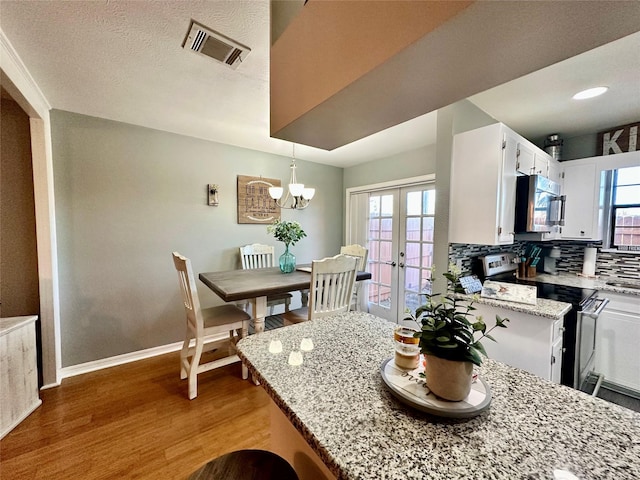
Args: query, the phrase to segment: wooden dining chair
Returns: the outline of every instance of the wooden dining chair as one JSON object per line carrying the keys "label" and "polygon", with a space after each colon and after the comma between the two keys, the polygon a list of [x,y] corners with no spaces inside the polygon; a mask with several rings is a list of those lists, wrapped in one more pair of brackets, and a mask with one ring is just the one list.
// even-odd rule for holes
{"label": "wooden dining chair", "polygon": [[323,317],[342,312],[348,311],[350,304],[357,272],[357,258],[340,254],[335,256],[313,261],[312,266],[308,306],[292,310],[282,315],[285,325],[291,324]]}
{"label": "wooden dining chair", "polygon": [[[236,351],[236,342],[247,335],[250,317],[247,313],[234,305],[229,304],[202,309],[200,304],[190,260],[176,252],[173,252],[174,265],[177,271],[187,322],[186,335],[180,355],[180,379],[188,379],[188,399],[194,399],[197,395],[197,375],[232,363],[240,361]],[[228,332],[229,338],[228,356],[200,364],[202,353],[214,350],[220,340],[220,335]],[[243,364],[242,373],[243,380],[248,377],[248,372]],[[212,341],[205,341],[205,337],[218,336]]]}
{"label": "wooden dining chair", "polygon": [[[358,244],[352,244],[350,245],[342,246],[340,250],[341,254],[352,256],[358,259],[357,271],[366,271],[368,256],[368,249]],[[350,309],[360,310],[361,308],[363,282],[356,282],[354,288]]]}
{"label": "wooden dining chair", "polygon": [[[243,270],[244,269],[268,268],[275,266],[275,250],[273,246],[258,244],[257,243],[239,247]],[[269,315],[273,315],[274,306],[284,304],[285,313],[289,311],[292,295],[289,293],[283,293],[281,294],[275,294],[267,296],[267,307],[269,307]]]}

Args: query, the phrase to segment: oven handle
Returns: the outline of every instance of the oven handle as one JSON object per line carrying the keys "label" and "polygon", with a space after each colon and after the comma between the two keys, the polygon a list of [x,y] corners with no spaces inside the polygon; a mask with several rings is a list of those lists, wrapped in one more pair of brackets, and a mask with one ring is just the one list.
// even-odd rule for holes
{"label": "oven handle", "polygon": [[592,318],[597,319],[609,302],[609,298],[604,298],[602,299],[598,299],[594,301],[602,300],[601,301],[601,303],[597,309],[593,312],[582,312],[583,315],[588,316]]}

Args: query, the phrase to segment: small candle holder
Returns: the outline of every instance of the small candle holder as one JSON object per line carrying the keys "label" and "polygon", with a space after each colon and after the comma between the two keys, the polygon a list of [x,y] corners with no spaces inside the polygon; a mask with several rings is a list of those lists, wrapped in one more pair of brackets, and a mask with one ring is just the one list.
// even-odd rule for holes
{"label": "small candle holder", "polygon": [[289,365],[296,366],[302,365],[303,361],[303,357],[302,352],[298,351],[291,351],[289,355],[288,361]]}
{"label": "small candle holder", "polygon": [[271,340],[270,344],[269,345],[269,352],[273,354],[278,354],[282,352],[282,344],[280,340]]}
{"label": "small candle holder", "polygon": [[314,347],[313,342],[311,338],[302,338],[300,346],[300,350],[303,351],[307,352],[312,351]]}

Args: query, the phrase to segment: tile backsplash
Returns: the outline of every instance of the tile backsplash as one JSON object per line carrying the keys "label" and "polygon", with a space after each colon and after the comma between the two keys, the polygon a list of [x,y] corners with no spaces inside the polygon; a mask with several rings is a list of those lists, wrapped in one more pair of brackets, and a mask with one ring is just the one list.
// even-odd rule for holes
{"label": "tile backsplash", "polygon": [[634,279],[640,280],[640,253],[636,252],[631,253],[625,252],[623,253],[609,250],[603,251],[601,243],[597,242],[572,242],[568,241],[532,242],[516,241],[513,245],[497,246],[492,246],[468,244],[449,244],[449,261],[454,264],[461,259],[463,273],[472,273],[474,258],[483,255],[505,252],[513,252],[519,255],[523,254],[529,243],[533,243],[544,248],[559,247],[561,251],[561,255],[556,264],[558,272],[562,274],[577,274],[582,272],[585,246],[594,246],[598,248],[596,263],[596,275],[600,277],[610,277]]}

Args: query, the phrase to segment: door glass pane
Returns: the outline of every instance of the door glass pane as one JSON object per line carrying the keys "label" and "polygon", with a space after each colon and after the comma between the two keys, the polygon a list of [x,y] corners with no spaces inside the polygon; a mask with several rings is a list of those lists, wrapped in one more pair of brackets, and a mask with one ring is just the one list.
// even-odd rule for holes
{"label": "door glass pane", "polygon": [[423,191],[423,201],[424,199],[423,206],[424,204],[423,213],[425,215],[435,215],[435,192],[434,188],[429,190]]}
{"label": "door glass pane", "polygon": [[407,211],[407,215],[420,215],[422,210],[422,205],[421,198],[422,196],[420,191],[416,191],[414,192],[409,192],[406,199],[407,203],[406,209]]}
{"label": "door glass pane", "polygon": [[422,267],[425,269],[430,269],[433,264],[433,244],[427,243],[422,244]]}
{"label": "door glass pane", "polygon": [[393,214],[393,196],[391,195],[384,195],[381,199],[381,216],[392,216]]}
{"label": "door glass pane", "polygon": [[372,217],[378,217],[380,214],[380,197],[378,196],[371,196],[369,200],[369,216]]}
{"label": "door glass pane", "polygon": [[406,239],[409,241],[420,241],[420,217],[408,217],[406,220]]}
{"label": "door glass pane", "polygon": [[382,239],[391,240],[392,238],[393,233],[392,229],[393,223],[393,219],[391,218],[383,218],[380,223],[381,227],[380,228],[380,238]]}
{"label": "door glass pane", "polygon": [[378,261],[379,257],[378,253],[379,251],[379,241],[370,239],[369,242],[369,256],[368,260],[372,262]]}
{"label": "door glass pane", "polygon": [[434,217],[424,217],[423,220],[422,237],[422,241],[427,242],[433,242],[434,236]]}
{"label": "door glass pane", "polygon": [[379,238],[380,220],[377,218],[373,218],[369,220],[369,237],[372,238]]}
{"label": "door glass pane", "polygon": [[406,243],[406,250],[405,255],[406,253],[405,263],[407,266],[411,266],[420,267],[420,243]]}

